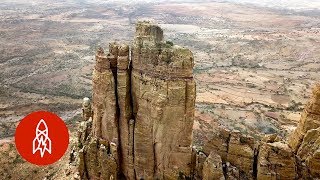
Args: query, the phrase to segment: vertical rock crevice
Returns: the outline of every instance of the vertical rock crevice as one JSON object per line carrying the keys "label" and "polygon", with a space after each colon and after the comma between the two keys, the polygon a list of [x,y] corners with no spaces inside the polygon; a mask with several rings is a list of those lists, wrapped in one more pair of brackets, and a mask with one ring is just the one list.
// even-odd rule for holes
{"label": "vertical rock crevice", "polygon": [[82,179],[191,179],[210,179],[218,177],[222,179],[295,179],[300,178],[311,179],[320,177],[320,113],[320,85],[315,86],[311,99],[307,104],[297,128],[289,138],[288,142],[282,141],[275,135],[271,135],[260,141],[256,141],[251,137],[243,135],[239,132],[219,129],[201,151],[197,151],[192,146],[192,129],[194,118],[196,87],[192,72],[194,64],[192,52],[185,48],[163,41],[163,32],[161,28],[148,22],[137,22],[135,37],[132,45],[112,43],[109,46],[109,53],[105,54],[102,48],[97,49],[96,62],[93,73],[93,98],[92,105],[86,97],[83,104],[83,122],[81,122],[78,135],[79,158],[78,169]]}
{"label": "vertical rock crevice", "polygon": [[[224,166],[223,171],[226,179],[238,178],[243,179],[315,179],[320,177],[320,171],[318,167],[320,167],[320,100],[320,85],[318,84],[313,88],[311,99],[307,104],[299,122],[298,126],[288,139],[288,141],[282,140],[275,134],[267,135],[259,141],[253,139],[237,132],[230,132],[224,129],[219,129],[217,133],[213,134],[213,138],[204,146],[204,152],[207,154],[215,153],[221,156],[221,160]],[[207,172],[210,166],[204,166],[203,172]],[[228,136],[230,139],[228,142]]]}
{"label": "vertical rock crevice", "polygon": [[118,178],[133,179],[175,179],[180,177],[191,178],[192,140],[192,129],[194,117],[195,95],[195,84],[192,73],[193,65],[193,54],[187,49],[164,42],[162,29],[158,26],[148,22],[137,22],[136,31],[134,42],[131,47],[124,44],[110,43],[109,52],[106,56],[102,48],[97,49],[96,64],[93,74],[92,130],[89,136],[82,141],[82,150],[88,157],[80,159],[83,165],[78,171],[88,172],[88,176],[81,178],[94,179]]}
{"label": "vertical rock crevice", "polygon": [[253,166],[253,171],[252,176],[254,180],[258,179],[257,178],[258,169],[257,171],[258,164],[258,160],[260,145],[257,145],[257,147],[255,147],[254,154],[253,164],[252,168]]}

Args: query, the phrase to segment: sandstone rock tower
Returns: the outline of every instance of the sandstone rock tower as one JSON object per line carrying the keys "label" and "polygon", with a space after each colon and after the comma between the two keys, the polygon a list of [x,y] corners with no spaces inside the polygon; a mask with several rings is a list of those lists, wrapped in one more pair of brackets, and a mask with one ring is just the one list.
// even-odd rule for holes
{"label": "sandstone rock tower", "polygon": [[161,28],[148,22],[138,22],[136,26],[136,33],[132,47],[124,44],[111,43],[109,47],[109,53],[105,53],[101,47],[96,53],[96,63],[93,74],[93,87],[92,118],[85,117],[79,132],[80,161],[79,166],[80,175],[82,179],[170,179],[187,178],[192,176],[192,128],[194,119],[195,99],[195,84],[192,73],[194,64],[193,56],[191,51],[168,42],[163,41],[163,32]]}
{"label": "sandstone rock tower", "polygon": [[84,98],[82,107],[83,113],[78,135],[79,158],[78,170],[82,179],[215,179],[266,180],[273,179],[277,180],[310,179],[320,178],[320,84],[315,86],[311,99],[307,104],[297,128],[286,142],[275,134],[267,136],[259,141],[238,131],[232,131],[218,128],[216,132],[210,135],[211,139],[201,148],[192,148],[192,128],[194,119],[195,101],[195,84],[192,72],[194,63],[192,53],[187,49],[174,45],[170,42],[163,41],[163,31],[156,25],[146,22],[139,22],[136,27],[136,32],[134,40],[131,46],[124,44],[110,43],[108,54],[100,47],[96,54],[96,62],[93,74],[93,99],[92,104],[88,98]]}

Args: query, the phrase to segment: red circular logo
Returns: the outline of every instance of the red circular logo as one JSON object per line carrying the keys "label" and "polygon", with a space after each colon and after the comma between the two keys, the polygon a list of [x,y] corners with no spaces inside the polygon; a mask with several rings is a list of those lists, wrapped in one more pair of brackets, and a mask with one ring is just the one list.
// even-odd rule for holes
{"label": "red circular logo", "polygon": [[63,156],[66,151],[68,147],[69,141],[69,136],[68,129],[64,122],[61,118],[54,114],[50,112],[42,111],[38,111],[30,114],[23,118],[19,124],[16,129],[15,136],[15,141],[16,147],[19,153],[24,159],[33,164],[40,165],[48,165],[53,163],[59,160]]}

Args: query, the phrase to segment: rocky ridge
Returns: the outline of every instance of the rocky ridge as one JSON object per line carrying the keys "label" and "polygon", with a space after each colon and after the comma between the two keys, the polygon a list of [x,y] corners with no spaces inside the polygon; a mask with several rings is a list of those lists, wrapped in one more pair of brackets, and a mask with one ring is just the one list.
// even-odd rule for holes
{"label": "rocky ridge", "polygon": [[239,179],[309,179],[320,177],[319,168],[319,138],[320,130],[319,126],[320,118],[320,84],[314,88],[313,95],[306,107],[297,128],[287,141],[281,139],[275,134],[267,136],[260,141],[236,131],[232,131],[222,128],[215,134],[209,135],[213,137],[203,148],[192,146],[192,128],[194,119],[195,99],[195,84],[192,71],[194,65],[192,51],[175,45],[170,42],[163,41],[163,32],[161,28],[148,22],[139,22],[136,27],[136,32],[134,42],[131,46],[123,44],[111,43],[109,47],[109,53],[105,53],[102,48],[98,49],[96,56],[96,64],[93,74],[93,101],[91,106],[86,98],[83,105],[83,121],[80,126],[78,137],[79,141],[78,170],[82,179]]}
{"label": "rocky ridge", "polygon": [[[212,154],[215,154],[217,160],[212,162],[218,167],[222,164],[223,169],[213,168],[209,166],[203,166],[202,170],[204,179],[209,172],[212,174],[216,173],[221,174],[222,171],[224,175],[221,179],[257,179],[262,180],[277,179],[281,180],[300,179],[314,179],[320,177],[319,168],[319,141],[320,129],[319,125],[320,119],[319,109],[320,97],[320,86],[319,84],[314,87],[312,98],[307,104],[299,122],[297,129],[288,137],[288,141],[281,139],[275,134],[265,136],[261,141],[257,141],[250,137],[243,135],[236,131],[231,132],[225,129],[220,129],[204,147],[202,152],[208,157],[206,161],[212,159]],[[213,175],[208,179],[219,179]]]}

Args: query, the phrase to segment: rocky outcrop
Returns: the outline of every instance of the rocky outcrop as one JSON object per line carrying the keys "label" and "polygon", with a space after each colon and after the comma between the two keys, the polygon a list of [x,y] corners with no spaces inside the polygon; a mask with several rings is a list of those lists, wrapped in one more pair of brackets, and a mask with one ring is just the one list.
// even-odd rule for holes
{"label": "rocky outcrop", "polygon": [[139,22],[136,27],[135,37],[132,45],[114,43],[110,43],[108,54],[100,47],[96,54],[96,62],[93,74],[93,102],[85,97],[82,106],[83,114],[78,133],[78,169],[81,179],[242,179],[278,179],[311,179],[320,178],[320,85],[317,85],[313,91],[313,95],[309,103],[307,104],[297,128],[289,138],[287,142],[281,139],[275,134],[266,136],[259,141],[238,131],[230,131],[223,128],[215,130],[211,135],[212,139],[202,148],[198,147],[192,147],[192,130],[194,118],[195,102],[195,84],[192,72],[194,63],[191,51],[185,48],[163,41],[163,32],[161,28],[148,22]]}
{"label": "rocky outcrop", "polygon": [[297,154],[300,158],[302,162],[302,165],[306,167],[307,169],[303,171],[302,177],[303,176],[305,176],[308,172],[313,177],[320,177],[320,128],[316,128],[318,129],[313,129],[308,131],[304,137],[304,138],[298,150]]}
{"label": "rocky outcrop", "polygon": [[[295,154],[285,142],[280,142],[280,139],[275,135],[268,135],[261,141],[255,141],[252,137],[241,134],[239,131],[229,131],[222,129],[215,135],[213,139],[206,144],[204,151],[207,155],[209,151],[211,153],[204,162],[210,161],[212,154],[216,154],[222,157],[221,160],[225,179],[294,179],[298,177],[296,158]],[[207,168],[203,167],[203,171],[209,174]],[[203,179],[205,174],[203,172]]]}
{"label": "rocky outcrop", "polygon": [[216,152],[219,156],[221,156],[223,162],[225,162],[227,161],[227,157],[229,145],[230,137],[230,131],[224,128],[220,128],[220,129],[211,135],[212,137],[205,145],[203,150],[206,155],[209,155],[212,151]]}
{"label": "rocky outcrop", "polygon": [[263,143],[260,147],[258,159],[257,170],[257,179],[262,180],[277,179],[290,180],[294,179],[298,177],[296,169],[297,167],[296,162],[295,155],[291,149],[287,144],[280,142],[275,142],[271,143]]}
{"label": "rocky outcrop", "polygon": [[192,130],[194,118],[195,94],[195,84],[192,73],[193,65],[193,56],[190,50],[163,41],[163,33],[161,28],[148,22],[138,22],[134,42],[131,47],[124,44],[110,43],[109,48],[109,53],[105,53],[102,48],[98,49],[96,56],[96,63],[93,74],[92,126],[84,109],[84,120],[79,131],[79,145],[81,149],[79,153],[79,173],[82,179],[116,179],[120,178],[133,179],[166,179],[191,178],[193,169],[192,156]]}
{"label": "rocky outcrop", "polygon": [[[204,150],[205,154],[209,155],[215,152],[221,157],[222,161],[225,165],[226,169],[225,170],[232,174],[237,177],[242,177],[246,179],[253,179],[253,173],[254,168],[253,168],[255,156],[257,149],[257,144],[253,138],[249,136],[242,135],[239,131],[228,131],[227,129],[221,128],[217,133],[212,135],[213,138],[205,145]],[[228,167],[230,167],[228,171]]]}
{"label": "rocky outcrop", "polygon": [[313,90],[313,94],[310,101],[307,104],[304,110],[299,123],[296,129],[289,138],[288,141],[290,148],[291,146],[296,153],[302,143],[303,139],[308,131],[320,127],[320,84],[317,84]]}
{"label": "rocky outcrop", "polygon": [[231,134],[228,147],[227,157],[227,161],[241,170],[240,174],[243,174],[240,176],[245,176],[251,179],[251,178],[253,174],[253,169],[255,150],[255,142],[253,138],[253,137],[241,135],[242,134],[238,131],[232,133]]}
{"label": "rocky outcrop", "polygon": [[[203,151],[208,157],[204,162],[209,162],[212,154],[217,154],[221,157],[224,174],[225,179],[260,179],[258,180],[271,179],[312,179],[320,177],[320,129],[319,125],[320,121],[320,85],[315,86],[311,99],[307,104],[297,128],[289,138],[289,142],[283,141],[275,134],[266,136],[260,141],[255,140],[251,137],[246,136],[236,131],[229,131],[225,129],[221,129],[211,136],[213,137],[204,147]],[[202,177],[208,174],[208,168],[200,165],[197,167],[203,167]]]}
{"label": "rocky outcrop", "polygon": [[162,42],[163,34],[162,30],[157,26],[145,22],[137,24],[135,42],[133,46],[132,81],[133,114],[135,118],[134,133],[134,151],[135,171],[138,179],[155,177],[160,178],[178,178],[179,174],[185,176],[190,176],[191,169],[192,139],[192,129],[194,117],[195,93],[195,84],[192,73],[193,63],[193,57],[191,52],[187,49]]}
{"label": "rocky outcrop", "polygon": [[92,116],[92,112],[90,99],[86,97],[83,99],[82,110],[82,117],[83,121],[88,121]]}
{"label": "rocky outcrop", "polygon": [[320,84],[318,84],[314,87],[312,96],[310,101],[308,102],[302,115],[299,123],[296,129],[289,138],[289,144],[294,150],[297,154],[301,161],[302,168],[303,169],[301,176],[305,177],[308,173],[314,178],[319,178],[320,176],[320,116]]}
{"label": "rocky outcrop", "polygon": [[223,172],[223,166],[221,157],[217,154],[212,152],[206,159],[203,165],[202,176],[204,180],[225,180],[225,178]]}

